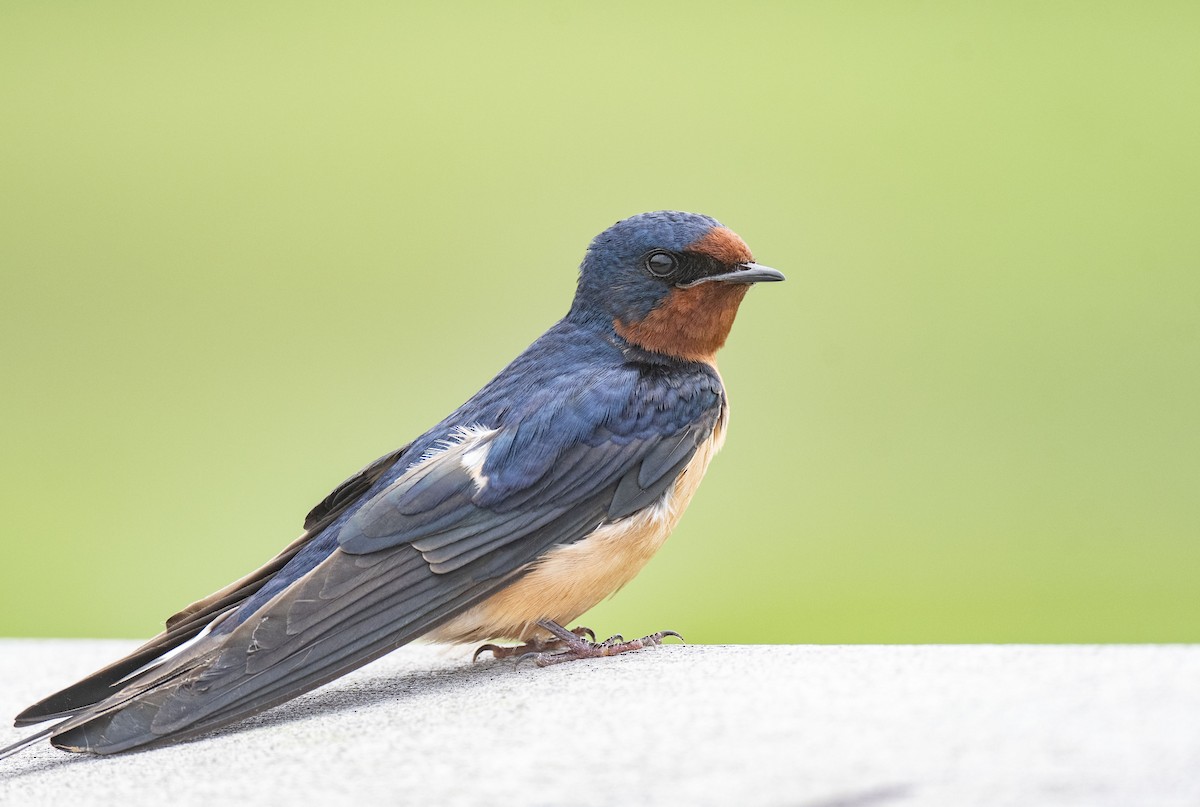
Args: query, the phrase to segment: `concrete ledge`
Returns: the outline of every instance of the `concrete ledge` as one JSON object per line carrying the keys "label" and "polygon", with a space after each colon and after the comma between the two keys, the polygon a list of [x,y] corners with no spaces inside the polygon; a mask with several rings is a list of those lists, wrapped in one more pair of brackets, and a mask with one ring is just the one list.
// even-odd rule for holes
{"label": "concrete ledge", "polygon": [[[930,805],[1200,805],[1200,646],[674,646],[615,658],[540,669],[503,663],[469,664],[469,650],[407,647],[339,681],[241,724],[183,744],[106,759],[68,754],[43,745],[0,764],[0,804],[291,804],[760,805],[851,807]],[[0,640],[0,710],[6,718],[37,698],[114,658],[133,644],[115,641]],[[29,733],[4,727],[0,745]]]}

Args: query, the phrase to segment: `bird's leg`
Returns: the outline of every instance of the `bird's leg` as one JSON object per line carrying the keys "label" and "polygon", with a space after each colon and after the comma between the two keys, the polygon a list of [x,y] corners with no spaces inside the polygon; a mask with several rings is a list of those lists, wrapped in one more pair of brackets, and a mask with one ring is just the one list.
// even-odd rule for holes
{"label": "bird's leg", "polygon": [[677,632],[668,630],[659,632],[637,639],[626,641],[618,633],[603,642],[594,642],[594,632],[590,641],[577,631],[571,631],[550,620],[539,620],[538,625],[552,634],[556,638],[549,643],[562,648],[556,652],[548,652],[544,650],[532,650],[523,654],[517,659],[517,663],[527,659],[542,667],[567,661],[616,655],[622,653],[649,647],[659,646],[667,636],[673,636],[682,640],[682,636]]}
{"label": "bird's leg", "polygon": [[[494,659],[503,659],[515,656],[521,657],[562,649],[565,645],[564,641],[552,630],[552,638],[546,638],[536,636],[526,643],[517,646],[505,647],[490,643],[480,646],[473,655],[473,662],[477,661],[480,655],[485,652],[491,652]],[[581,640],[586,636],[595,639],[595,632],[590,628],[581,626],[567,632],[576,640]],[[561,630],[565,630],[553,622]]]}

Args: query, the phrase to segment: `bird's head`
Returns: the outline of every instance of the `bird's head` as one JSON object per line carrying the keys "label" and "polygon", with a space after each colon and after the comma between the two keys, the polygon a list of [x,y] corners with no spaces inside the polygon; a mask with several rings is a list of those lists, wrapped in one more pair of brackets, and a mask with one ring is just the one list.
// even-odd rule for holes
{"label": "bird's head", "polygon": [[610,324],[621,338],[645,350],[691,361],[713,362],[716,351],[724,344],[741,301],[751,283],[784,280],[780,272],[755,263],[749,249],[739,236],[710,217],[675,211],[661,211],[641,214],[618,222],[593,240],[581,267],[579,284],[571,315]]}

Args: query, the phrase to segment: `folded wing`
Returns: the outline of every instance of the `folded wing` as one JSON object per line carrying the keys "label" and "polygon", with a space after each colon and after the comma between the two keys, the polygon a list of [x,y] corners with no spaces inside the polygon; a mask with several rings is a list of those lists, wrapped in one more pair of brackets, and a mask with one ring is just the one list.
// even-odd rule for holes
{"label": "folded wing", "polygon": [[456,427],[388,484],[380,474],[353,496],[335,492],[316,510],[318,521],[337,533],[338,549],[250,613],[235,612],[183,653],[122,683],[110,696],[57,727],[51,741],[61,747],[107,753],[202,732],[277,704],[356,668],[424,634],[515,580],[549,547],[583,539],[599,525],[628,516],[660,498],[712,430],[724,401],[717,380],[701,373],[689,386],[675,382],[655,396],[656,379],[630,373],[603,384],[583,385],[524,416]]}

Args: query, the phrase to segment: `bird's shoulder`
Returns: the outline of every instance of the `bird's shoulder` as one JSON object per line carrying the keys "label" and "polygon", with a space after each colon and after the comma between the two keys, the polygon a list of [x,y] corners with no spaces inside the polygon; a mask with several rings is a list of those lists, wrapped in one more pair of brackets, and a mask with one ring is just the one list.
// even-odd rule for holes
{"label": "bird's shoulder", "polygon": [[559,414],[569,413],[615,424],[632,417],[647,426],[646,414],[662,423],[689,419],[699,411],[723,402],[724,391],[719,374],[712,365],[654,354],[632,346],[603,329],[590,329],[565,320],[546,332],[440,426],[456,426],[469,419],[499,428],[544,411],[547,406]]}
{"label": "bird's shoulder", "polygon": [[603,333],[564,322],[550,329],[473,397],[419,442],[427,452],[432,441],[444,441],[452,434],[467,428],[495,431],[488,457],[488,470],[494,472],[511,465],[540,465],[544,456],[576,443],[594,445],[671,435],[702,421],[714,421],[725,404],[725,393],[719,373],[710,364],[677,360],[648,353]]}

